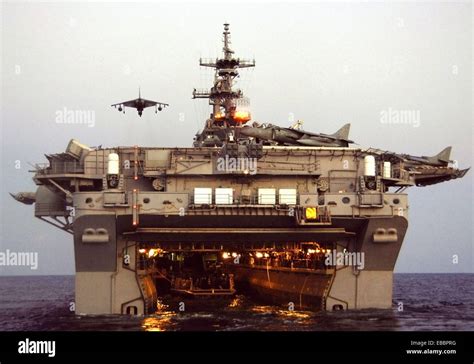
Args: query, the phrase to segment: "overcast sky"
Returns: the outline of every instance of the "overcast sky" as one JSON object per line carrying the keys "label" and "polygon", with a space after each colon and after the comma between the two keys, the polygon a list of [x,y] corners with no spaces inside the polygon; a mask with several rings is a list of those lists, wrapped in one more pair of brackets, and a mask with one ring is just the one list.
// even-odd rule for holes
{"label": "overcast sky", "polygon": [[[42,3],[7,3],[1,4],[1,139],[2,145],[0,250],[39,252],[39,270],[0,267],[0,274],[74,274],[73,237],[35,218],[33,208],[14,201],[7,192],[35,191],[28,163],[45,162],[44,154],[62,152],[72,137],[91,146],[143,145],[148,146],[190,146],[194,135],[203,123],[210,110],[205,100],[191,100],[192,89],[211,86],[212,72],[198,67],[199,57],[215,57],[221,54],[222,22],[231,23],[232,45],[238,57],[256,59],[257,68],[243,72],[238,84],[250,99],[254,120],[289,126],[291,118],[304,120],[305,129],[316,132],[332,133],[346,122],[352,123],[351,136],[359,145],[418,155],[434,155],[448,145],[454,146],[452,156],[464,168],[472,165],[473,106],[472,3],[316,3],[214,4]],[[429,187],[409,189],[410,225],[396,268],[396,272],[473,272],[472,170],[465,178]],[[141,119],[133,112],[119,114],[110,104],[136,98],[140,85],[143,97],[169,103],[170,107],[157,115],[151,110],[145,110]],[[95,126],[56,123],[57,112],[65,109],[95,112]],[[408,124],[382,123],[381,114],[409,110],[420,118]],[[453,264],[453,254],[459,257],[459,264]],[[15,169],[15,161],[20,161],[21,168]]]}

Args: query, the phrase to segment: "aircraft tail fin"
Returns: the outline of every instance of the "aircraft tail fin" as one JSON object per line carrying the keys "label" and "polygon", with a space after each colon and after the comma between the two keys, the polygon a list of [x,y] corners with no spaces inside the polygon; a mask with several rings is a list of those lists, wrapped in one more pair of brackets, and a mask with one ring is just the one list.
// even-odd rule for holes
{"label": "aircraft tail fin", "polygon": [[349,133],[351,124],[349,123],[348,123],[343,126],[337,131],[333,134],[330,135],[330,136],[335,138],[344,140],[348,140],[349,137]]}
{"label": "aircraft tail fin", "polygon": [[450,156],[452,148],[451,146],[448,146],[436,155],[430,158],[434,159],[433,160],[449,163],[450,159]]}

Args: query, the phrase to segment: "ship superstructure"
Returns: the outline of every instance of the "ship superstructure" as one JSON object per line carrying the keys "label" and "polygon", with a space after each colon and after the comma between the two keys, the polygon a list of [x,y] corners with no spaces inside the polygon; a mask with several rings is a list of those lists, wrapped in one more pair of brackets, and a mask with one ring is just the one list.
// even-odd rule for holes
{"label": "ship superstructure", "polygon": [[335,134],[302,133],[299,125],[283,128],[270,125],[245,126],[250,119],[249,110],[239,109],[242,92],[233,89],[233,80],[241,67],[253,67],[255,63],[236,58],[229,44],[229,24],[224,24],[224,57],[213,61],[200,61],[201,65],[215,68],[214,86],[208,91],[194,90],[194,98],[208,98],[213,109],[202,133],[198,134],[193,147],[168,148],[135,146],[94,149],[72,140],[64,153],[48,155],[48,164],[37,168],[33,179],[38,186],[36,193],[21,193],[13,196],[18,200],[35,206],[35,216],[71,233],[74,239],[76,270],[76,313],[150,314],[156,310],[157,297],[174,292],[196,295],[230,295],[236,291],[253,291],[281,303],[293,303],[295,308],[338,309],[391,308],[393,271],[408,225],[408,199],[404,189],[411,186],[432,184],[463,177],[467,171],[459,169],[450,162],[450,148],[433,157],[416,157],[379,150],[349,147],[348,127]]}
{"label": "ship superstructure", "polygon": [[212,111],[209,118],[206,123],[202,132],[197,134],[195,139],[194,146],[198,147],[203,146],[222,146],[224,142],[234,140],[235,136],[231,128],[237,126],[244,124],[252,118],[248,106],[248,100],[244,98],[242,90],[234,88],[234,81],[239,75],[239,69],[255,67],[255,60],[251,61],[234,57],[234,52],[230,47],[230,35],[229,24],[224,24],[223,41],[223,56],[214,60],[210,59],[200,59],[200,66],[215,69],[214,82],[213,86],[210,90],[194,89],[193,94],[193,98],[198,99],[209,99],[209,103],[212,107]]}

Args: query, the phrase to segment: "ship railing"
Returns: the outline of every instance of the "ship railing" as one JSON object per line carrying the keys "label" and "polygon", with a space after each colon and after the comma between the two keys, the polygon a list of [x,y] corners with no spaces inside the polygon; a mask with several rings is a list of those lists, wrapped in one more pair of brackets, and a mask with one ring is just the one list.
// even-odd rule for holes
{"label": "ship railing", "polygon": [[77,161],[55,161],[50,164],[36,164],[36,172],[38,175],[61,174],[70,174],[83,173],[84,169],[82,165]]}
{"label": "ship railing", "polygon": [[284,259],[276,261],[271,258],[253,258],[253,262],[245,261],[241,262],[244,264],[248,264],[254,267],[269,268],[297,269],[304,269],[310,271],[327,272],[327,270],[334,267],[325,264],[325,256],[321,253],[319,257],[307,258],[300,258]]}
{"label": "ship railing", "polygon": [[199,61],[201,66],[214,67],[215,67],[217,63],[217,59],[215,58],[200,58],[200,60]]}
{"label": "ship railing", "polygon": [[193,92],[193,97],[196,98],[206,98],[210,96],[210,91],[207,89],[195,89]]}
{"label": "ship railing", "polygon": [[294,206],[298,204],[298,196],[293,194],[258,194],[225,195],[220,196],[207,193],[192,193],[190,196],[190,201],[193,201],[195,206],[204,205],[216,205],[220,206],[233,205],[265,205]]}
{"label": "ship railing", "polygon": [[70,215],[70,211],[66,210],[60,206],[56,204],[46,203],[37,203],[39,202],[35,203],[35,216],[39,217],[40,216],[68,216]]}
{"label": "ship railing", "polygon": [[393,167],[393,178],[403,180],[409,180],[409,172],[402,168]]}

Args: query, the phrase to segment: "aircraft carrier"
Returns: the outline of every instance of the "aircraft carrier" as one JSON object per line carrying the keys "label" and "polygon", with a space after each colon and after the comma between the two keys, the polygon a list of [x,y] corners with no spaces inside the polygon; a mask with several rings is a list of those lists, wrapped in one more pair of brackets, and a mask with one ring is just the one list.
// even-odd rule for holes
{"label": "aircraft carrier", "polygon": [[[149,314],[156,311],[158,298],[165,294],[216,299],[245,291],[299,309],[331,310],[375,308],[390,308],[392,304],[393,271],[408,225],[409,206],[406,189],[413,186],[425,186],[463,177],[468,169],[460,169],[450,159],[450,146],[435,156],[417,156],[351,146],[348,124],[332,134],[306,132],[300,120],[287,127],[251,121],[251,113],[242,91],[234,87],[240,69],[254,67],[255,61],[237,58],[231,48],[229,25],[225,23],[223,35],[223,54],[220,58],[200,61],[200,66],[215,69],[214,83],[209,90],[194,89],[193,98],[207,98],[212,109],[202,131],[197,134],[192,147],[125,146],[105,148],[91,148],[74,140],[70,141],[64,152],[47,155],[48,164],[37,165],[33,179],[37,186],[36,192],[22,192],[11,195],[19,201],[34,206],[34,216],[73,235],[76,268],[75,285],[75,305],[77,314]],[[132,105],[141,113],[148,103],[140,97],[138,103],[128,105],[116,104],[120,108]]]}

